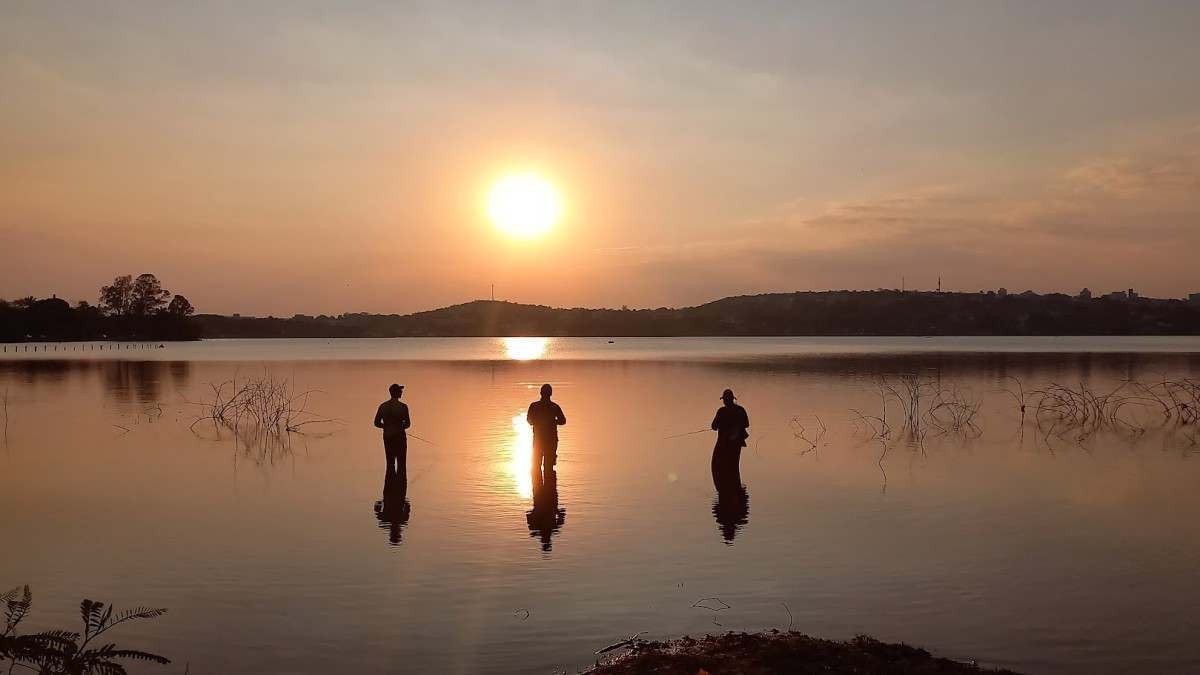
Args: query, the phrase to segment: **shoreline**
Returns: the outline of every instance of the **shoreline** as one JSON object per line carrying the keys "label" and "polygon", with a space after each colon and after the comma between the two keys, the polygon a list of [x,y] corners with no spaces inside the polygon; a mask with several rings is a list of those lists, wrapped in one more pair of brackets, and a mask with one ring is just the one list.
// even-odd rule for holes
{"label": "shoreline", "polygon": [[[964,675],[982,673],[1001,675],[1018,675],[1015,671],[984,667],[972,662],[962,662],[936,656],[924,649],[901,643],[886,643],[863,634],[845,641],[816,638],[794,631],[771,630],[757,633],[729,632],[697,639],[686,636],[663,642],[631,639],[606,648],[597,653],[597,665],[584,671],[584,675],[630,675],[646,673],[662,675],[696,675],[701,672],[716,675],[766,675],[776,673],[821,673],[825,675],[860,675],[866,673],[941,675]],[[628,647],[605,663],[600,663],[606,652]]]}

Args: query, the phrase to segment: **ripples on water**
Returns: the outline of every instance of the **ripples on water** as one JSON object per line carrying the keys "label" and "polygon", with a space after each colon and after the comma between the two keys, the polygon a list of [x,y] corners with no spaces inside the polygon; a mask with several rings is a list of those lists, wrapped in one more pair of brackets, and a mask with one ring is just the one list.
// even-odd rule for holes
{"label": "ripples on water", "polygon": [[[768,340],[509,340],[242,342],[169,346],[138,361],[43,358],[0,361],[0,388],[9,390],[8,442],[0,454],[0,584],[32,583],[44,625],[68,625],[79,597],[171,607],[168,617],[130,630],[126,641],[189,662],[196,672],[332,671],[543,672],[589,665],[594,650],[643,629],[652,637],[786,626],[832,638],[862,632],[923,645],[946,655],[1039,672],[1197,672],[1200,654],[1192,639],[1200,603],[1193,579],[1200,560],[1200,456],[1185,436],[1133,409],[1146,431],[1106,429],[1084,437],[1039,433],[1002,390],[1016,377],[1030,390],[1054,382],[1108,390],[1126,379],[1198,376],[1200,345],[1185,340],[1045,340],[937,340],[934,350],[917,340]],[[338,420],[266,452],[227,430],[189,426],[209,383],[264,370],[320,391],[309,407]],[[877,378],[916,372],[970,392],[980,400],[979,434],[930,434],[918,443],[870,439],[849,411],[878,409]],[[750,411],[752,435],[735,481],[713,481],[707,426],[727,385]],[[382,448],[370,418],[393,380],[405,384],[416,433],[403,482],[384,476]],[[553,480],[534,477],[525,408],[548,381],[568,416]],[[719,598],[728,610],[692,606],[706,596]]]}

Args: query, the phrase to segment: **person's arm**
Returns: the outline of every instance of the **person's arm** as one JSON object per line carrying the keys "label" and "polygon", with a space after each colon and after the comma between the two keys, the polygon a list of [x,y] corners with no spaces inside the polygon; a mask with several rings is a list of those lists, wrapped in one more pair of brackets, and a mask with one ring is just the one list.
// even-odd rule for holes
{"label": "person's arm", "polygon": [[526,419],[527,423],[531,426],[535,425],[534,424],[534,417],[533,415],[536,403],[531,403],[528,409]]}
{"label": "person's arm", "polygon": [[409,410],[408,406],[404,404],[402,415],[401,425],[403,429],[407,429],[411,426],[411,422]]}
{"label": "person's arm", "polygon": [[711,428],[714,432],[719,430],[720,409],[716,413],[711,424]]}
{"label": "person's arm", "polygon": [[556,411],[556,415],[555,420],[557,425],[566,425],[566,418],[560,406],[556,405],[555,407]]}
{"label": "person's arm", "polygon": [[381,429],[384,428],[383,421],[383,405],[380,405],[377,411],[374,421],[374,426]]}
{"label": "person's arm", "polygon": [[742,408],[741,413],[741,426],[745,429],[749,428],[750,422],[748,418],[748,414],[744,408]]}

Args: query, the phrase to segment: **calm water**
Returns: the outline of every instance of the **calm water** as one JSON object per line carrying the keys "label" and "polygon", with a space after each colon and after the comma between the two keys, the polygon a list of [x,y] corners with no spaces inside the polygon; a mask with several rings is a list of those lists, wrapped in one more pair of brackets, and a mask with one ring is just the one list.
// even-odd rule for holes
{"label": "calm water", "polygon": [[[1200,450],[1179,430],[1155,428],[1150,409],[1127,412],[1149,428],[1143,433],[1107,430],[1090,437],[1040,434],[1005,392],[1016,376],[1028,390],[1054,382],[1112,389],[1124,378],[1200,377],[1200,340],[1190,338],[870,339],[595,340],[573,339],[218,341],[150,349],[60,350],[0,354],[0,395],[8,391],[7,439],[0,451],[0,587],[31,583],[36,603],[30,628],[72,625],[81,597],[171,608],[167,617],[125,630],[118,641],[165,654],[196,672],[572,672],[594,662],[593,651],[642,630],[650,637],[787,627],[835,639],[861,632],[927,647],[946,656],[1041,673],[1200,672]],[[266,373],[315,390],[307,407],[344,423],[319,424],[277,443],[239,437],[207,423],[188,430],[211,383]],[[914,371],[981,401],[977,434],[929,434],[923,444],[879,442],[856,430],[851,410],[878,411],[877,378]],[[382,446],[370,418],[393,380],[405,384],[416,433],[434,444],[410,440],[407,505],[376,514],[384,479]],[[544,492],[535,509],[524,410],[542,382],[551,382],[570,422],[562,429],[556,503]],[[708,426],[723,388],[732,387],[752,418],[750,445],[742,455],[743,492],[717,494],[709,470],[711,433],[680,435]]]}

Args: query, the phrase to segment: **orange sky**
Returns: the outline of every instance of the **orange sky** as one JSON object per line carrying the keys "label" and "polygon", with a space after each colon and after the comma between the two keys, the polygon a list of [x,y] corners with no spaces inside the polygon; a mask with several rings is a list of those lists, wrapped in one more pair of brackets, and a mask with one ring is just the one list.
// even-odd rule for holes
{"label": "orange sky", "polygon": [[[995,3],[760,4],[751,12],[699,3],[615,7],[608,3],[435,5],[400,8],[380,1],[337,6],[300,2],[195,4],[20,1],[6,5],[0,46],[0,298],[50,294],[94,301],[97,288],[117,274],[152,272],[204,312],[267,314],[414,311],[487,296],[493,282],[499,299],[568,306],[682,306],[732,294],[807,289],[933,286],[939,273],[950,289],[1109,290],[1133,286],[1149,295],[1176,296],[1200,290],[1200,68],[1200,6],[1179,3],[1061,2],[1049,7]],[[488,223],[483,199],[490,184],[507,172],[531,169],[554,181],[565,198],[565,217],[546,237],[514,241]]]}

